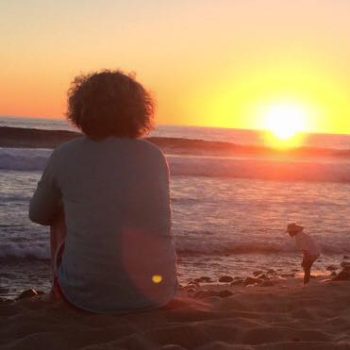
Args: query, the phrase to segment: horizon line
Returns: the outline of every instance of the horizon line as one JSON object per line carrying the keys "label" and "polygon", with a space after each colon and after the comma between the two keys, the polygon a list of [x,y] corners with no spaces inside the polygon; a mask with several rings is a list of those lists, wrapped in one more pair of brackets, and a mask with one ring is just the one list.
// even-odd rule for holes
{"label": "horizon line", "polygon": [[[251,129],[235,127],[211,126],[203,125],[185,124],[187,125],[181,124],[167,124],[157,123],[155,129],[159,126],[160,127],[190,128],[214,129],[221,130],[232,130],[240,132],[271,132],[267,129],[251,128]],[[68,121],[63,117],[55,117],[51,118],[46,116],[40,116],[18,115],[4,115],[0,114],[0,118],[11,119],[19,119],[38,120],[53,121],[57,121],[61,122]],[[346,136],[350,136],[350,132],[348,133],[335,132],[311,131],[306,131],[304,132],[300,132],[300,134],[323,135],[331,135]]]}

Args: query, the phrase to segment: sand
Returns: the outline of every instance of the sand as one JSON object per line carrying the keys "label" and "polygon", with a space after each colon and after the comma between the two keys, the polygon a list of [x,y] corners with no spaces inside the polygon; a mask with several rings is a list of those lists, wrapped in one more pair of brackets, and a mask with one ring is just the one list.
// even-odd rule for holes
{"label": "sand", "polygon": [[[200,350],[257,349],[306,349],[310,350],[335,349],[350,349],[350,281],[323,281],[317,278],[304,288],[299,278],[281,279],[273,286],[233,286],[229,284],[202,284],[182,290],[178,299],[165,309],[125,315],[97,315],[75,311],[60,302],[49,301],[46,295],[16,301],[0,303],[0,349],[90,349],[196,349]],[[189,298],[189,294],[197,296]]]}

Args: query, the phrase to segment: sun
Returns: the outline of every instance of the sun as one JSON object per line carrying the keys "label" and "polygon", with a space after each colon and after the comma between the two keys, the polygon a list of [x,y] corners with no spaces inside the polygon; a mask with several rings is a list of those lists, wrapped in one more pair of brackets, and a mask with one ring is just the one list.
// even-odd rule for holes
{"label": "sun", "polygon": [[303,135],[306,131],[307,127],[308,112],[306,107],[298,104],[288,103],[279,103],[268,106],[263,115],[263,127],[266,131],[265,136],[266,141],[270,146],[280,148],[288,148],[300,146],[302,142]]}

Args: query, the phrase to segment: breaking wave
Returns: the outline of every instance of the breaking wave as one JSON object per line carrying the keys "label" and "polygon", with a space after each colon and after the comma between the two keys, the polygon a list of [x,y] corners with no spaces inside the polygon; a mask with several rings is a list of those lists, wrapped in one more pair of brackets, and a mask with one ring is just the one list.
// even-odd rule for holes
{"label": "breaking wave", "polygon": [[[229,157],[225,156],[183,155],[168,154],[167,156],[172,176],[194,176],[228,178],[241,178],[292,181],[311,181],[334,182],[350,182],[350,162],[331,159],[299,160],[290,160],[278,158]],[[0,148],[0,170],[27,171],[42,171],[52,150],[47,149]]]}
{"label": "breaking wave", "polygon": [[[295,245],[290,242],[286,241],[278,243],[266,243],[265,241],[229,243],[224,240],[220,242],[206,241],[201,240],[202,244],[197,240],[191,242],[184,240],[176,239],[176,248],[178,256],[220,256],[224,257],[229,256],[251,254],[260,254],[264,255],[277,254],[286,254],[293,253],[297,254]],[[24,259],[33,260],[48,260],[50,257],[49,245],[45,242],[31,242],[23,243],[9,242],[0,246],[0,261],[22,260]],[[328,245],[321,246],[322,254],[328,255],[339,254],[350,254],[350,247],[339,242],[332,246]]]}

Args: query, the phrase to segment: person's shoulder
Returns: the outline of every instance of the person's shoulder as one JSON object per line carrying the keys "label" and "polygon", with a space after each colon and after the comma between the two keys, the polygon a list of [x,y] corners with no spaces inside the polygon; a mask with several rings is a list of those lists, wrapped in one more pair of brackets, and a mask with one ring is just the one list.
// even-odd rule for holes
{"label": "person's shoulder", "polygon": [[135,141],[138,143],[139,147],[143,148],[144,150],[155,157],[160,157],[158,158],[164,159],[165,158],[164,154],[160,148],[158,146],[151,142],[145,139],[136,139]]}
{"label": "person's shoulder", "polygon": [[83,136],[75,138],[72,140],[68,141],[61,144],[55,148],[54,153],[59,154],[63,154],[68,152],[68,153],[75,149],[79,147],[84,143],[86,138]]}
{"label": "person's shoulder", "polygon": [[52,156],[51,156],[55,163],[56,162],[61,160],[65,161],[64,160],[76,150],[79,149],[84,142],[85,141],[85,137],[83,135],[82,137],[78,137],[71,140],[63,143],[57,146],[53,151]]}

